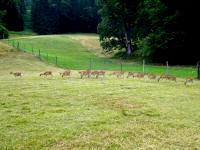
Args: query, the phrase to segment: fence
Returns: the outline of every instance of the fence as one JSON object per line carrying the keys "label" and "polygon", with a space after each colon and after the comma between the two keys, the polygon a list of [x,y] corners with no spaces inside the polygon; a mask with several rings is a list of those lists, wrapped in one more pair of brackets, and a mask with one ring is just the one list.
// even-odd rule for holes
{"label": "fence", "polygon": [[35,47],[29,45],[27,46],[23,44],[13,40],[11,41],[8,40],[8,44],[9,44],[21,51],[26,52],[32,53],[32,55],[37,56],[39,59],[51,64],[54,64],[60,67],[65,68],[77,70],[84,70],[88,69],[93,70],[109,70],[128,71],[139,72],[148,73],[165,74],[172,75],[180,77],[194,77],[198,76],[198,79],[200,79],[200,63],[198,63],[198,74],[197,76],[195,67],[189,67],[191,68],[185,67],[186,68],[180,67],[170,67],[168,60],[163,66],[158,65],[154,65],[146,63],[144,59],[141,63],[126,62],[128,61],[110,59],[106,58],[90,57],[81,58],[77,57],[76,59],[72,58],[69,54],[63,55],[58,55],[52,51],[52,52],[45,51],[44,49],[34,48]]}

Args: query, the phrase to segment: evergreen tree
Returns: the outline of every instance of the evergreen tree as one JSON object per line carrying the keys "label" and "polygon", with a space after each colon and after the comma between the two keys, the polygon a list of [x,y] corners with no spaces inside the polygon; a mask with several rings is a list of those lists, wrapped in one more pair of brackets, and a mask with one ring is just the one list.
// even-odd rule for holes
{"label": "evergreen tree", "polygon": [[[32,6],[32,15],[33,27],[34,31],[40,34],[50,34],[54,33],[73,32],[96,32],[99,18],[97,12],[97,8],[95,2],[95,0],[50,0],[45,2],[45,7],[43,7],[44,3],[43,1],[35,0],[34,0]],[[48,31],[43,29],[42,30],[43,26],[40,22],[41,18],[43,18],[43,15],[41,14],[44,10],[45,12],[46,19],[48,26],[45,27],[48,28]]]}
{"label": "evergreen tree", "polygon": [[21,11],[20,12],[20,7],[22,8],[24,7],[21,7],[23,2],[24,1],[12,0],[1,0],[0,3],[0,9],[1,11],[5,11],[6,13],[4,17],[3,18],[3,22],[5,23],[5,27],[9,29],[9,30],[18,31],[22,31],[24,28],[23,15]]}
{"label": "evergreen tree", "polygon": [[48,15],[49,17],[49,5],[48,0],[35,0],[33,1],[32,12],[33,29],[33,30],[38,33],[41,34],[49,34],[50,32],[50,27],[49,29],[50,23]]}

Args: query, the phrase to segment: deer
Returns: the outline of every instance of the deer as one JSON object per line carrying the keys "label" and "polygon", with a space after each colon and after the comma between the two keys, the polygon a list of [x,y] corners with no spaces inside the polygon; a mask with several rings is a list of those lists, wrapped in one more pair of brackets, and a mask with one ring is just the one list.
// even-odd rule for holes
{"label": "deer", "polygon": [[144,78],[145,76],[145,74],[143,73],[138,73],[133,76],[139,78]]}
{"label": "deer", "polygon": [[49,76],[53,76],[52,71],[47,71],[43,73],[40,73],[40,76],[47,76],[45,77]]}
{"label": "deer", "polygon": [[98,72],[98,77],[101,76],[103,76],[104,77],[106,72],[102,70]]}
{"label": "deer", "polygon": [[186,78],[186,79],[184,83],[186,85],[188,85],[186,84],[190,82],[193,83],[194,81],[194,79],[190,77]]}
{"label": "deer", "polygon": [[150,74],[149,73],[148,78],[152,80],[156,79],[157,76],[153,74]]}
{"label": "deer", "polygon": [[95,75],[97,79],[100,75],[101,76],[104,77],[105,75],[105,71],[101,70],[99,71],[95,71],[91,72],[91,75]]}
{"label": "deer", "polygon": [[124,77],[125,72],[121,71],[116,71],[111,74],[112,75],[116,75],[118,77],[116,78],[123,77]]}
{"label": "deer", "polygon": [[134,78],[135,74],[136,73],[130,72],[128,72],[127,78],[132,77]]}
{"label": "deer", "polygon": [[170,76],[166,79],[177,82],[177,78],[173,76]]}
{"label": "deer", "polygon": [[176,77],[168,75],[162,75],[158,78],[158,82],[162,79],[164,79],[174,81],[176,82],[177,81]]}
{"label": "deer", "polygon": [[94,77],[98,78],[99,71],[91,71],[91,76],[96,76]]}
{"label": "deer", "polygon": [[81,77],[81,80],[84,76],[88,76],[88,79],[91,75],[91,70],[87,70],[83,71],[79,71],[79,73]]}
{"label": "deer", "polygon": [[71,74],[71,70],[66,70],[63,72],[59,74],[63,77],[62,78],[65,76],[70,76]]}
{"label": "deer", "polygon": [[9,73],[15,76],[13,77],[22,77],[23,74],[20,72],[11,72]]}

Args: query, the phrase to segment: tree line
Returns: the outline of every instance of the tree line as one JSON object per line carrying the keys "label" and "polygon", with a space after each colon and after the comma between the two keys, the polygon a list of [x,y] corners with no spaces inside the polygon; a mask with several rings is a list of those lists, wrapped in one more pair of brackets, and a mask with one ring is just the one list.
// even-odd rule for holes
{"label": "tree line", "polygon": [[30,16],[31,14],[32,30],[39,34],[51,34],[71,32],[88,32],[97,33],[97,26],[100,18],[98,14],[98,9],[95,0],[0,0],[0,20],[1,28],[7,29],[11,31],[24,31],[24,22],[25,16],[27,9],[31,10]]}
{"label": "tree line", "polygon": [[175,0],[177,1],[165,0],[0,0],[0,33],[9,30],[19,31],[24,29],[24,17],[27,9],[31,9],[32,30],[40,34],[50,34],[76,32],[91,32],[98,33],[100,38],[100,42],[105,52],[110,52],[117,51],[119,56],[126,58],[146,59],[148,61],[161,63],[168,61],[173,64],[193,64],[200,60],[200,51],[198,47],[199,26],[198,5],[195,0],[187,1]]}
{"label": "tree line", "polygon": [[98,26],[98,32],[100,36],[101,46],[107,51],[121,50],[124,55],[122,56],[128,57],[132,56],[138,58],[145,59],[152,62],[156,62],[163,63],[168,61],[172,64],[194,64],[200,60],[200,52],[198,44],[199,28],[198,6],[197,2],[192,0],[187,2],[179,0],[174,1],[168,0],[135,0],[131,1],[127,0],[98,0],[98,4],[100,7],[101,22]]}
{"label": "tree line", "polygon": [[99,18],[98,14],[97,13],[97,7],[95,1],[96,0],[33,0],[32,8],[32,12],[33,30],[38,33],[41,34],[45,34],[73,32],[97,32],[97,26]]}
{"label": "tree line", "polygon": [[6,30],[17,31],[22,31],[24,28],[23,19],[23,15],[26,13],[25,2],[24,0],[0,0],[0,38],[2,38],[3,34],[6,37],[8,37],[8,31]]}

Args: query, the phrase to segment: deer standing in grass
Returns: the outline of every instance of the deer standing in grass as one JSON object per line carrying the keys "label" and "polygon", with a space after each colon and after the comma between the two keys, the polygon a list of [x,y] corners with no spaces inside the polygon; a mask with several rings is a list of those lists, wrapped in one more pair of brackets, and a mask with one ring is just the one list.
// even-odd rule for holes
{"label": "deer standing in grass", "polygon": [[158,78],[158,82],[162,79],[164,79],[174,81],[176,82],[177,80],[177,78],[173,76],[167,75],[162,75]]}
{"label": "deer standing in grass", "polygon": [[134,78],[135,73],[131,72],[128,72],[127,78],[132,77]]}
{"label": "deer standing in grass", "polygon": [[91,71],[91,76],[93,76],[97,78],[98,78],[98,76],[99,72],[97,71]]}
{"label": "deer standing in grass", "polygon": [[20,72],[11,72],[9,73],[15,76],[13,77],[22,77],[23,74]]}
{"label": "deer standing in grass", "polygon": [[97,79],[99,76],[103,76],[104,78],[105,75],[105,71],[101,71],[103,70],[99,71],[93,71],[92,70],[91,75],[96,77]]}
{"label": "deer standing in grass", "polygon": [[99,76],[103,76],[104,78],[105,75],[105,71],[102,70],[98,72],[98,76],[97,79]]}
{"label": "deer standing in grass", "polygon": [[190,82],[193,83],[194,81],[194,79],[190,77],[186,78],[186,79],[184,83],[186,85],[188,85],[186,84]]}
{"label": "deer standing in grass", "polygon": [[84,71],[79,71],[79,73],[81,77],[81,80],[84,76],[88,76],[89,79],[91,75],[91,70],[86,70]]}
{"label": "deer standing in grass", "polygon": [[117,78],[124,77],[125,72],[121,71],[116,71],[111,74],[109,75],[116,75]]}
{"label": "deer standing in grass", "polygon": [[139,78],[144,78],[145,76],[145,74],[143,73],[138,73],[133,76]]}
{"label": "deer standing in grass", "polygon": [[156,78],[157,76],[153,74],[148,74],[148,78],[151,80],[157,79]]}
{"label": "deer standing in grass", "polygon": [[47,71],[43,73],[40,73],[40,76],[47,76],[45,77],[49,76],[53,76],[52,71]]}
{"label": "deer standing in grass", "polygon": [[63,77],[62,78],[65,76],[70,76],[71,74],[71,70],[66,70],[62,73],[59,74]]}

